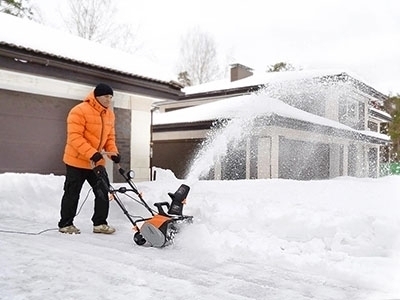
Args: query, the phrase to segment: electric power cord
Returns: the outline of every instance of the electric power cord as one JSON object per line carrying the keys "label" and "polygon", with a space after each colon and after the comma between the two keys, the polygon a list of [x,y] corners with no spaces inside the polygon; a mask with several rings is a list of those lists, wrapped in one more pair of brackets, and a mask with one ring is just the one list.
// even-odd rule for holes
{"label": "electric power cord", "polygon": [[[29,235],[38,235],[42,234],[46,232],[53,231],[57,231],[60,229],[58,228],[50,228],[37,232],[29,232],[10,230],[4,230],[0,229],[0,233],[18,234]],[[75,217],[78,216],[87,200],[89,196],[89,194],[92,189],[89,189],[86,196],[84,200],[80,206],[77,213],[76,213]]]}

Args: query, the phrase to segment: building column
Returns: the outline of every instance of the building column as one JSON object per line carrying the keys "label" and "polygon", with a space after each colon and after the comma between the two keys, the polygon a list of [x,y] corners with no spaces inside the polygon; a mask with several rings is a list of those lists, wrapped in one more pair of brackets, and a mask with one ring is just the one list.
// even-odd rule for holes
{"label": "building column", "polygon": [[257,169],[257,178],[260,179],[267,179],[271,178],[271,137],[261,137],[258,141],[258,149],[257,154],[258,152],[257,164],[258,168]]}
{"label": "building column", "polygon": [[220,161],[219,157],[217,161],[215,161],[214,166],[214,180],[221,180],[222,174],[221,175],[222,171],[221,160]]}
{"label": "building column", "polygon": [[330,160],[329,165],[329,178],[334,178],[340,176],[340,166],[339,166],[341,162],[340,161],[340,145],[336,144],[330,144],[329,147],[330,151],[329,160]]}
{"label": "building column", "polygon": [[343,155],[342,168],[343,172],[342,176],[348,176],[348,154],[349,148],[347,144],[344,144],[343,147]]}
{"label": "building column", "polygon": [[270,178],[279,178],[279,135],[272,135],[271,140],[271,161],[270,165],[271,167],[271,171]]}
{"label": "building column", "polygon": [[[153,101],[150,99],[141,98],[139,102],[137,97],[130,97],[131,107],[131,160],[130,158],[131,165],[131,169],[135,171],[137,181],[146,181],[150,179],[150,158],[151,128],[151,108]],[[144,130],[145,127],[149,130]]]}
{"label": "building column", "polygon": [[246,163],[246,168],[245,173],[246,173],[245,177],[246,179],[250,179],[250,170],[251,152],[251,147],[250,140],[248,137],[246,140],[246,151],[245,149],[246,156],[245,161],[246,159],[245,165]]}

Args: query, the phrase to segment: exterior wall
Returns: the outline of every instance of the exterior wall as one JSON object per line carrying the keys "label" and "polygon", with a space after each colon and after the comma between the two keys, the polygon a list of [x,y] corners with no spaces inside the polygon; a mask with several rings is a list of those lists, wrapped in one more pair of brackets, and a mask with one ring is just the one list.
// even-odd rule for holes
{"label": "exterior wall", "polygon": [[[376,158],[379,153],[379,146],[347,138],[328,136],[324,134],[274,126],[260,128],[256,136],[252,136],[235,148],[228,147],[227,155],[216,160],[211,168],[207,178],[219,180],[284,178],[302,180],[335,178],[339,176],[378,177],[379,165]],[[190,134],[183,132],[176,132],[170,136],[176,137],[173,141],[165,138],[169,135],[167,132],[156,134],[155,149],[155,166],[172,170],[178,178],[183,178],[187,175],[188,165],[181,164],[192,160],[194,154],[200,147],[202,139],[179,139],[180,134],[186,138],[195,134],[192,130]],[[194,135],[206,137],[198,132]],[[158,140],[163,135],[165,140]]]}
{"label": "exterior wall", "polygon": [[325,86],[322,84],[314,81],[306,82],[302,85],[295,81],[286,84],[278,91],[274,97],[292,106],[302,110],[346,125],[358,130],[364,130],[367,128],[368,113],[368,104],[371,97],[360,91],[350,84],[334,84]]}
{"label": "exterior wall", "polygon": [[329,96],[329,98],[324,101],[326,101],[325,110],[325,117],[331,120],[335,121],[339,121],[339,104],[338,99],[337,97]]}
{"label": "exterior wall", "polygon": [[[120,166],[125,170],[129,170],[131,167],[131,161],[130,157],[131,147],[131,122],[132,116],[131,110],[119,108],[114,108],[114,112],[116,117],[115,125],[116,135],[116,141],[121,158]],[[119,173],[118,168],[113,168],[113,176],[114,182],[123,182],[125,181]]]}
{"label": "exterior wall", "polygon": [[45,77],[40,77],[13,71],[1,70],[0,75],[0,89],[13,91],[59,98],[74,99],[81,99],[92,87],[86,85],[58,80]]}

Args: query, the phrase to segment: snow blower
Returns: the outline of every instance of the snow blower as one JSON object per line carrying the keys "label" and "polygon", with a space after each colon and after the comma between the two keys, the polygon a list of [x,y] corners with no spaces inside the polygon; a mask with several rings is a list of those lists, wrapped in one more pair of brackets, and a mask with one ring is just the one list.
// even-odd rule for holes
{"label": "snow blower", "polygon": [[[186,200],[190,187],[182,183],[175,193],[167,193],[171,199],[171,205],[168,201],[153,203],[157,210],[151,209],[138,190],[133,180],[135,176],[134,170],[126,172],[119,166],[119,172],[128,184],[130,188],[124,187],[114,189],[109,182],[105,167],[99,166],[93,169],[101,183],[106,185],[112,198],[116,202],[133,226],[134,234],[133,239],[136,244],[141,246],[156,247],[160,248],[172,244],[175,236],[179,231],[183,224],[192,223],[194,216],[183,215],[183,205],[186,204]],[[124,194],[146,208],[151,215],[147,218],[133,216],[128,212],[118,194]],[[138,200],[128,194],[133,193],[140,199]],[[163,209],[167,209],[167,212]]]}

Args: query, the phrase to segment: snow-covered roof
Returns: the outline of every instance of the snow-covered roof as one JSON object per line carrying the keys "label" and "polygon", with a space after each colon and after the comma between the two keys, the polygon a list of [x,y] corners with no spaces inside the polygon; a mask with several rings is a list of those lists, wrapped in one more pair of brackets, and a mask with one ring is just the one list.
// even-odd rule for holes
{"label": "snow-covered roof", "polygon": [[277,84],[281,84],[287,82],[293,82],[305,80],[320,80],[323,78],[338,78],[348,78],[352,81],[357,83],[358,87],[365,89],[372,95],[377,95],[381,98],[386,96],[371,87],[370,85],[366,84],[364,80],[357,75],[351,72],[335,69],[321,69],[317,70],[306,70],[296,71],[274,72],[255,72],[250,76],[236,81],[232,81],[228,78],[198,85],[185,87],[182,91],[186,94],[189,95],[221,90],[227,90],[245,87],[261,86]]}
{"label": "snow-covered roof", "polygon": [[32,51],[39,52],[58,57],[78,62],[129,74],[150,79],[168,82],[177,80],[176,76],[168,72],[144,57],[127,53],[80,37],[47,27],[33,21],[12,16],[0,12],[0,44],[7,44]]}
{"label": "snow-covered roof", "polygon": [[339,122],[322,117],[299,109],[289,105],[277,99],[272,98],[262,93],[258,94],[254,93],[253,94],[229,98],[191,107],[172,111],[164,113],[154,113],[153,118],[154,125],[172,124],[183,123],[188,123],[204,121],[210,121],[222,119],[243,118],[253,118],[257,116],[272,116],[273,114],[288,118],[294,119],[343,130],[350,131],[389,141],[389,136],[368,131],[360,131],[352,128]]}
{"label": "snow-covered roof", "polygon": [[268,83],[280,82],[306,79],[329,75],[335,75],[344,73],[338,70],[311,70],[309,71],[298,71],[276,72],[254,72],[253,75],[239,80],[234,81],[230,81],[230,78],[227,78],[194,86],[185,87],[185,88],[181,90],[187,94],[193,94],[207,92],[217,90],[222,90],[250,86],[264,85]]}

